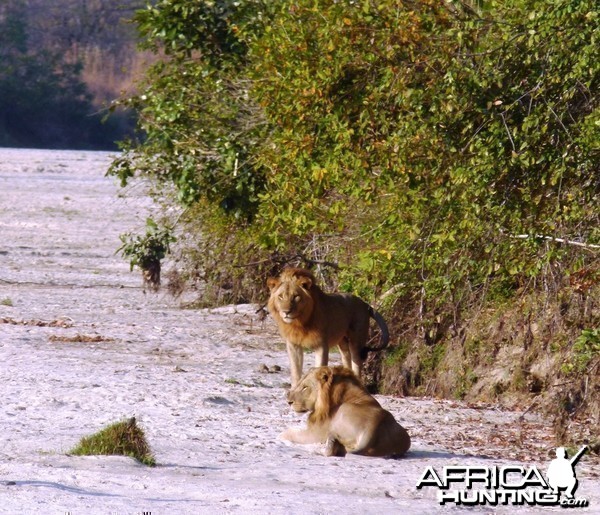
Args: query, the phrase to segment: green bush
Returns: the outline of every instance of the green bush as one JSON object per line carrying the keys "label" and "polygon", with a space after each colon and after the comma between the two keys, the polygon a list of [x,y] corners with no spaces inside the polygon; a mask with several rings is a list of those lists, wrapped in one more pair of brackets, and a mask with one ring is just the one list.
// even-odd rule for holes
{"label": "green bush", "polygon": [[140,268],[143,274],[145,283],[148,283],[153,289],[158,289],[161,281],[161,262],[170,251],[170,245],[177,240],[172,234],[171,228],[161,227],[149,217],[146,221],[146,232],[143,236],[130,234],[121,235],[122,246],[116,251],[121,253],[124,257],[129,258],[130,266],[131,271],[136,266]]}

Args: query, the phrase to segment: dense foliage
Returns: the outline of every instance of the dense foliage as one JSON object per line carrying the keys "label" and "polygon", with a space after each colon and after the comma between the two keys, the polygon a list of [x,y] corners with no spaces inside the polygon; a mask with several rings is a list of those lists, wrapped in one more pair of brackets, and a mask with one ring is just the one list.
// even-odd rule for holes
{"label": "dense foliage", "polygon": [[[600,61],[598,57],[600,13],[594,0],[519,0],[475,2],[424,0],[288,0],[270,3],[257,0],[161,0],[135,15],[145,46],[165,55],[147,77],[144,92],[128,101],[137,109],[147,138],[143,145],[129,147],[111,170],[125,182],[137,173],[153,178],[168,200],[184,207],[178,219],[185,269],[191,278],[204,280],[208,294],[227,284],[227,301],[256,297],[266,276],[288,261],[316,267],[324,279],[382,305],[408,334],[434,346],[451,331],[459,332],[465,311],[473,305],[507,299],[531,290],[558,297],[568,280],[589,272],[596,279],[585,288],[584,295],[597,287],[600,236],[599,97]],[[600,318],[596,309],[589,309],[578,330],[597,325]]]}
{"label": "dense foliage", "polygon": [[458,284],[478,287],[491,277],[532,277],[570,246],[547,243],[556,238],[590,244],[599,243],[598,218],[598,158],[598,13],[594,2],[563,0],[559,2],[530,1],[490,2],[480,11],[458,2],[444,4],[436,1],[330,2],[287,1],[270,6],[257,1],[219,2],[163,0],[136,15],[146,46],[167,55],[151,72],[145,92],[131,101],[141,114],[147,141],[116,163],[112,171],[125,181],[136,172],[148,174],[177,192],[178,200],[193,211],[207,209],[196,227],[209,237],[220,225],[255,243],[254,250],[338,262],[350,276],[367,278],[353,288],[387,288],[400,285],[404,292],[419,291],[436,299],[452,294]]}

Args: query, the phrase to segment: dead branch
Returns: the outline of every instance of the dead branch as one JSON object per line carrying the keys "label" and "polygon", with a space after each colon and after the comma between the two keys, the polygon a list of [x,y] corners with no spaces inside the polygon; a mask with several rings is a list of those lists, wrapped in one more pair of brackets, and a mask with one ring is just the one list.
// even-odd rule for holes
{"label": "dead branch", "polygon": [[518,235],[508,234],[509,237],[517,239],[542,239],[547,241],[551,241],[559,243],[568,245],[575,246],[587,249],[600,249],[600,245],[597,244],[585,243],[580,242],[552,236],[542,235],[534,235],[522,234]]}

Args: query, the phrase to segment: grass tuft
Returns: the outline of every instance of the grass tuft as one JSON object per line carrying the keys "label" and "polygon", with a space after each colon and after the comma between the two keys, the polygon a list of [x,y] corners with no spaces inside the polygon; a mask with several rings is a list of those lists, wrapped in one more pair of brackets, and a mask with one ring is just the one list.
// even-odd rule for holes
{"label": "grass tuft", "polygon": [[144,431],[138,426],[134,417],[128,420],[115,423],[111,425],[91,436],[82,438],[79,444],[69,454],[82,456],[87,455],[122,455],[131,457],[148,466],[155,466],[156,462],[154,457],[147,442]]}

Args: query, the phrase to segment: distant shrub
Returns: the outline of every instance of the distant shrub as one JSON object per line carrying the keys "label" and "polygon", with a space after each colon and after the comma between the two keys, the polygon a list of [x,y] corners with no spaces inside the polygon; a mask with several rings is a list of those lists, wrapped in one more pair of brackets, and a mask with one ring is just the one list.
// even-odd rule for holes
{"label": "distant shrub", "polygon": [[[74,29],[65,30],[62,18],[52,18],[64,10],[54,2],[44,6],[21,1],[10,0],[0,2],[0,146],[17,146],[39,148],[62,148],[99,150],[116,148],[115,140],[122,139],[132,134],[136,122],[132,112],[111,108],[112,115],[107,118],[105,110],[91,92],[83,76],[85,55],[74,55],[75,47],[84,48],[82,43],[60,38],[59,34],[50,35],[46,27],[56,27],[71,39],[75,32],[88,32]],[[73,19],[80,23],[82,18],[70,11],[79,3],[82,11],[89,11],[85,2],[70,2],[68,7]],[[91,20],[83,24],[98,25]]]}
{"label": "distant shrub", "polygon": [[136,265],[140,268],[142,272],[145,284],[148,284],[152,289],[157,290],[160,285],[161,261],[167,254],[170,249],[170,244],[176,240],[169,228],[159,227],[156,222],[149,217],[146,222],[146,232],[144,236],[127,234],[121,235],[121,240],[124,244],[116,251],[122,253],[124,257],[129,258],[131,271]]}

